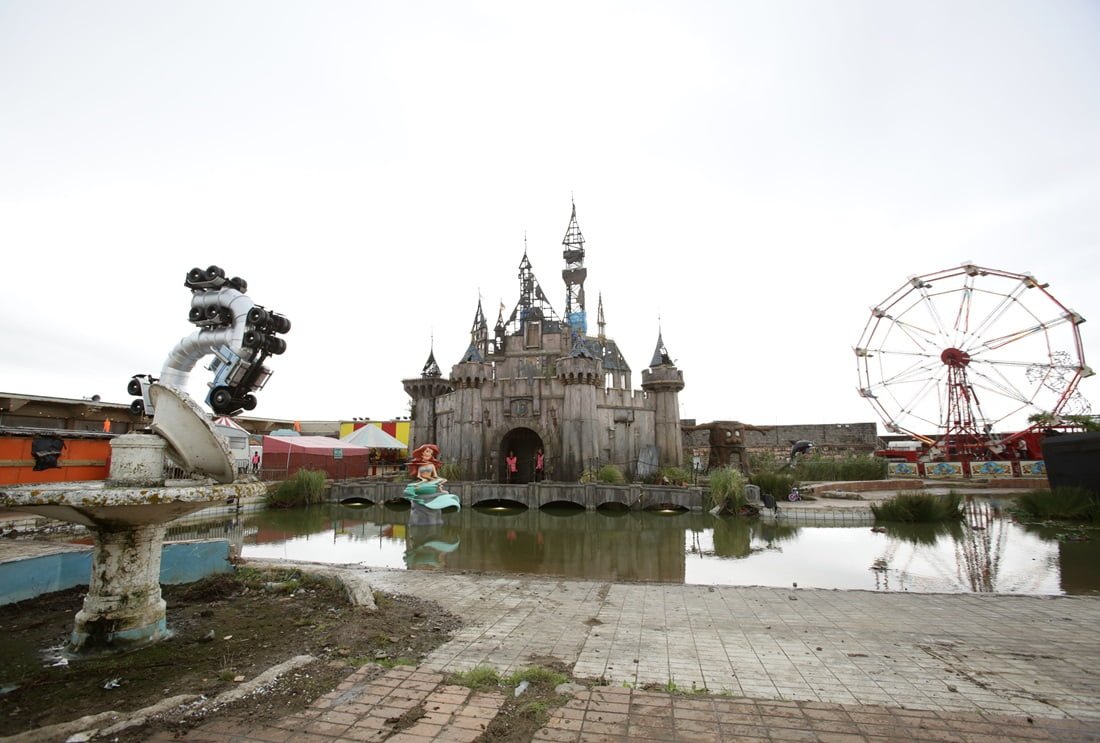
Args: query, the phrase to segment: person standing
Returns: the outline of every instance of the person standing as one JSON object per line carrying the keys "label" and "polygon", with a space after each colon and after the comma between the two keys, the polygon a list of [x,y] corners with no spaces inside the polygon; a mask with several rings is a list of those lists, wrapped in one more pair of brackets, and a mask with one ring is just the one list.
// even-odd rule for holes
{"label": "person standing", "polygon": [[512,484],[515,480],[517,472],[517,458],[511,450],[506,458],[506,467],[508,475],[508,482]]}
{"label": "person standing", "polygon": [[535,481],[542,481],[544,477],[544,454],[540,447],[537,451],[535,459]]}
{"label": "person standing", "polygon": [[252,456],[251,462],[252,466],[252,473],[257,474],[259,469],[260,461],[260,455],[258,451],[255,451]]}

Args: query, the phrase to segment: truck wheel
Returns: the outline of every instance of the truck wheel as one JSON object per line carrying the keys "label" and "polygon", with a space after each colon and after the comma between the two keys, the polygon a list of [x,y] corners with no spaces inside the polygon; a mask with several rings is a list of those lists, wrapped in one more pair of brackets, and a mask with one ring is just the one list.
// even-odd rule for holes
{"label": "truck wheel", "polygon": [[133,396],[138,396],[142,394],[140,383],[136,378],[130,380],[127,386],[127,393]]}
{"label": "truck wheel", "polygon": [[232,410],[233,406],[233,396],[227,388],[217,388],[211,395],[211,406],[215,412],[225,414]]}
{"label": "truck wheel", "polygon": [[130,405],[130,411],[133,415],[140,416],[144,415],[145,409],[143,400],[138,399],[133,401]]}
{"label": "truck wheel", "polygon": [[246,394],[242,399],[242,407],[246,410],[250,411],[254,409],[257,404],[257,400],[255,396],[251,394]]}

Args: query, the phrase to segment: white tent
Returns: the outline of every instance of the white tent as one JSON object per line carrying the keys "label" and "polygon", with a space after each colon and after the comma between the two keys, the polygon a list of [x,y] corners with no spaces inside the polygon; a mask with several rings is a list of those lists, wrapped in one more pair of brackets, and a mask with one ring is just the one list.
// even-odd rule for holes
{"label": "white tent", "polygon": [[340,440],[348,444],[377,449],[405,449],[407,445],[384,431],[380,427],[368,424],[344,436]]}

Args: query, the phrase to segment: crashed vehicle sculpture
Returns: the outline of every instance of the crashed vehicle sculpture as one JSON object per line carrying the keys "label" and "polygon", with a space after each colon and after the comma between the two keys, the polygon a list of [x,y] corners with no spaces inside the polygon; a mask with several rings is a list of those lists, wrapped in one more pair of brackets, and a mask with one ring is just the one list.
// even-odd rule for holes
{"label": "crashed vehicle sculpture", "polygon": [[254,303],[247,295],[247,282],[240,277],[226,278],[224,271],[216,265],[206,269],[194,268],[188,272],[184,284],[193,292],[188,320],[200,329],[184,338],[172,349],[162,367],[159,378],[144,374],[135,375],[128,384],[127,393],[140,397],[131,403],[131,412],[137,415],[155,413],[149,390],[154,382],[185,389],[191,371],[199,360],[210,353],[214,356],[207,368],[215,373],[205,402],[218,415],[233,415],[256,407],[255,391],[263,388],[272,372],[263,364],[269,355],[279,355],[286,351],[286,341],[278,336],[289,332],[291,324],[288,318]]}

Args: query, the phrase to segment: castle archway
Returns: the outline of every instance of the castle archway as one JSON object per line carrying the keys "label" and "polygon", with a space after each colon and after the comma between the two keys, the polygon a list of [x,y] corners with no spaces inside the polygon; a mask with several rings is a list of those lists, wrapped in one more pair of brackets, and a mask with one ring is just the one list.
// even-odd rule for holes
{"label": "castle archway", "polygon": [[528,428],[521,428],[511,429],[502,439],[499,454],[498,470],[501,474],[499,482],[509,482],[509,474],[506,460],[511,452],[516,456],[517,472],[511,483],[525,483],[535,481],[535,464],[537,453],[541,450],[545,453],[545,448],[541,438],[536,432]]}

